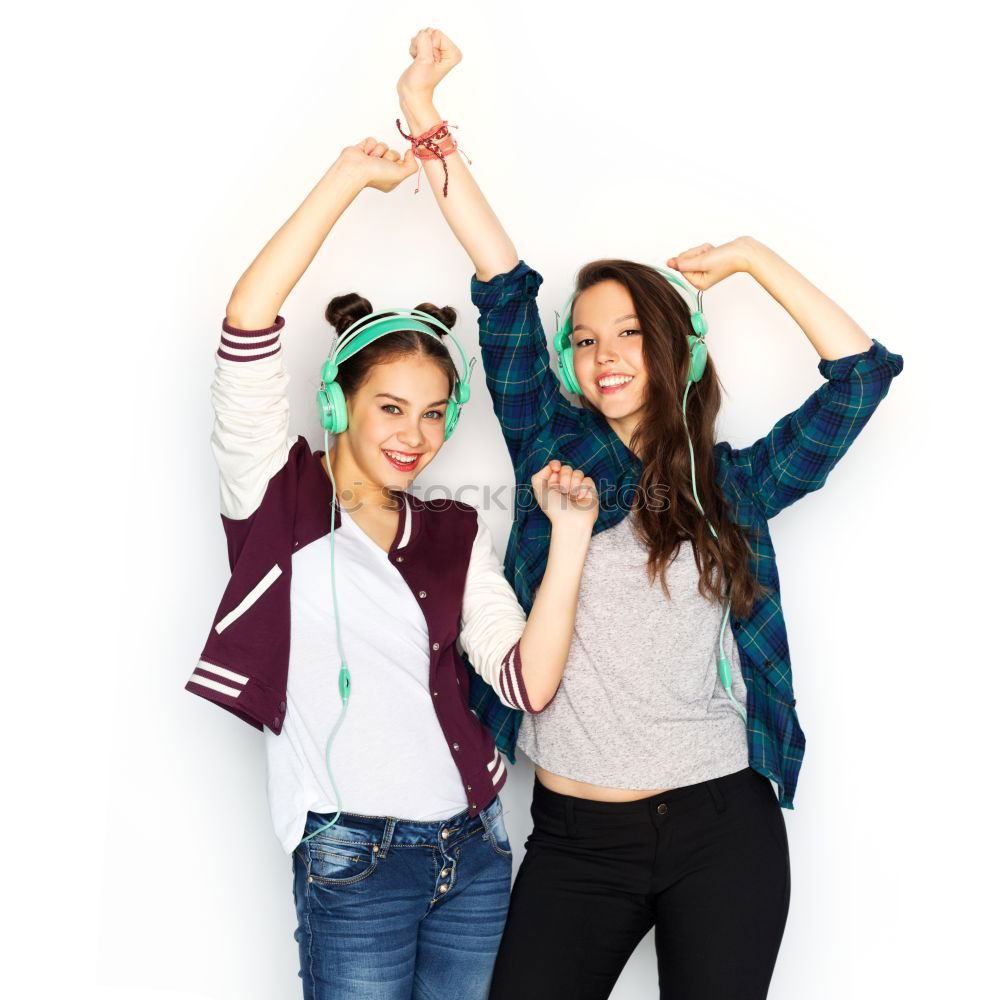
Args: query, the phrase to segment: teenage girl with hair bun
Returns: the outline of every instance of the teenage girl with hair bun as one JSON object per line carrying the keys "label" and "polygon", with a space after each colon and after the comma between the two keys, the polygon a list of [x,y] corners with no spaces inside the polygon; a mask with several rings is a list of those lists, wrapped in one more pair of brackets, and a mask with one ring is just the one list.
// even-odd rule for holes
{"label": "teenage girl with hair bun", "polygon": [[[567,655],[580,576],[596,512],[592,481],[570,466],[548,461],[532,478],[532,490],[553,524],[549,566],[532,614],[527,621],[495,557],[487,526],[474,507],[453,500],[423,504],[407,489],[438,453],[467,397],[468,363],[459,371],[446,344],[456,311],[424,303],[394,324],[357,293],[331,300],[325,316],[342,338],[322,369],[321,412],[336,444],[316,453],[289,432],[288,379],[283,362],[283,303],[348,205],[367,187],[387,192],[416,170],[416,162],[369,138],[346,149],[238,280],[226,309],[212,390],[215,418],[212,444],[220,471],[221,505],[232,573],[202,654],[186,688],[265,732],[268,800],[275,833],[292,860],[302,987],[306,1000],[349,997],[376,1000],[485,997],[510,898],[511,854],[498,795],[507,775],[491,733],[470,710],[470,682],[458,648],[471,660],[472,671],[508,708],[536,712],[551,698]],[[383,333],[365,345],[361,329]]]}
{"label": "teenage girl with hair bun", "polygon": [[[756,1000],[766,995],[783,933],[791,893],[788,848],[781,807],[791,808],[805,743],[798,721],[769,518],[822,484],[884,397],[903,360],[869,337],[847,314],[764,244],[744,236],[716,248],[707,243],[665,261],[674,273],[629,260],[603,259],[584,264],[562,314],[555,344],[561,375],[554,373],[535,298],[543,277],[520,257],[461,158],[453,155],[456,140],[433,102],[436,84],[462,59],[457,47],[439,30],[426,28],[410,40],[409,61],[397,87],[412,149],[422,158],[439,207],[476,268],[471,281],[487,382],[520,485],[546,459],[556,455],[585,468],[595,481],[601,508],[583,573],[574,632],[561,684],[544,713],[524,717],[483,693],[482,712],[501,746],[517,744],[536,764],[531,833],[517,878],[490,995],[497,1000],[599,1000],[608,996],[635,946],[654,928],[661,997],[677,1000]],[[721,396],[716,370],[706,352],[700,293],[740,270],[751,275],[790,313],[817,351],[824,384],[755,443],[738,449],[713,437]],[[517,508],[507,551],[507,573],[524,608],[539,598],[549,533],[544,514],[530,501]],[[694,288],[681,294],[680,275]]]}

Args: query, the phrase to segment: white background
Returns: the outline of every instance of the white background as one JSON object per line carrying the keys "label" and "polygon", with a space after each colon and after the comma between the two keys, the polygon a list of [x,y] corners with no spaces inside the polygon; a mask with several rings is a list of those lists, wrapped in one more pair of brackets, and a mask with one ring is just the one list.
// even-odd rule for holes
{"label": "white background", "polygon": [[[34,5],[31,16],[7,13],[3,47],[6,331],[3,406],[6,447],[3,688],[3,979],[6,996],[207,1000],[291,1000],[299,995],[290,866],[268,827],[260,734],[183,690],[228,577],[211,452],[208,386],[219,325],[233,282],[345,145],[371,134],[399,145],[394,88],[411,34],[428,23],[449,32],[466,54],[437,100],[520,254],[545,277],[539,301],[548,324],[583,261],[613,254],[656,264],[690,246],[750,233],[783,254],[906,363],[886,400],[826,485],[772,522],[807,751],[794,812],[785,812],[792,855],[793,901],[771,992],[772,998],[983,997],[995,995],[997,672],[995,597],[995,85],[991,31],[971,3],[541,4],[241,3]],[[410,179],[389,195],[366,190],[345,216],[284,308],[296,427],[318,445],[310,397],[329,337],[321,312],[331,295],[357,289],[378,305],[455,304],[466,343],[475,344],[470,264],[442,221],[429,188]],[[740,274],[706,295],[711,349],[727,392],[718,436],[745,446],[820,384],[815,353],[794,324],[752,280]],[[512,471],[478,370],[471,405],[431,473],[436,483],[505,485]],[[504,796],[517,862],[528,830],[530,768],[520,762]],[[655,955],[647,938],[624,971],[614,1000],[656,996]],[[510,518],[494,508],[486,512],[502,553]]]}

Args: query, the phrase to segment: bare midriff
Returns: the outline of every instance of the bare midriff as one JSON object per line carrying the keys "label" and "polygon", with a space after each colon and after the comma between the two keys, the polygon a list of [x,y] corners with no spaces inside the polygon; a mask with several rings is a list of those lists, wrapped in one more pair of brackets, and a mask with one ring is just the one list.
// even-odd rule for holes
{"label": "bare midriff", "polygon": [[613,788],[595,785],[554,774],[536,765],[536,775],[543,786],[556,793],[574,797],[607,802],[625,802],[638,800],[652,796],[666,790],[661,788],[644,790]]}

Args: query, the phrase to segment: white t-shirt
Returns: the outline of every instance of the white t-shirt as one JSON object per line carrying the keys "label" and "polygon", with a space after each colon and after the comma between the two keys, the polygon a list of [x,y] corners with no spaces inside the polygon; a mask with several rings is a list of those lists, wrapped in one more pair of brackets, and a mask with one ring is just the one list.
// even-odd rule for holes
{"label": "white t-shirt", "polygon": [[[469,808],[464,787],[433,707],[430,688],[427,620],[406,582],[379,547],[344,510],[334,541],[337,591],[344,647],[351,676],[350,704],[331,748],[330,763],[345,812],[422,821],[445,819]],[[341,710],[338,681],[340,667],[330,581],[330,540],[328,535],[296,551],[292,556],[290,650],[285,719],[280,735],[265,729],[268,799],[275,832],[287,854],[301,841],[307,811],[334,813],[337,805],[324,760],[326,742]],[[523,613],[503,575],[486,524],[480,516],[463,602],[461,642],[474,663],[495,659],[518,638],[525,622]]]}

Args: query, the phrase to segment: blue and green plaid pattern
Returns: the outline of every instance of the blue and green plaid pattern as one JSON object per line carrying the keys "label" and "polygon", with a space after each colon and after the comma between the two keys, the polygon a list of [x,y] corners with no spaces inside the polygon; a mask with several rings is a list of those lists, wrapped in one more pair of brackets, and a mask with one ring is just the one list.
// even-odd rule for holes
{"label": "blue and green plaid pattern", "polygon": [[[746,618],[731,618],[747,691],[749,764],[777,783],[781,805],[790,810],[806,743],[795,712],[791,667],[774,550],[766,521],[807,493],[819,488],[887,393],[893,377],[903,369],[903,359],[875,341],[867,352],[818,363],[819,372],[827,380],[796,410],[782,417],[767,435],[741,450],[719,441],[714,448],[716,478],[751,547],[753,573],[768,590]],[[526,612],[530,609],[546,565],[550,535],[550,522],[534,501],[529,477],[553,457],[572,464],[594,479],[602,500],[595,533],[611,528],[627,515],[631,493],[639,481],[640,464],[598,413],[574,406],[563,395],[549,360],[548,344],[535,302],[542,277],[521,259],[515,268],[484,283],[472,275],[472,300],[479,310],[480,343],[487,384],[512,459],[517,482],[515,514],[505,558],[505,572]],[[513,761],[521,713],[507,708],[470,667],[472,709],[492,732],[499,748]]]}

